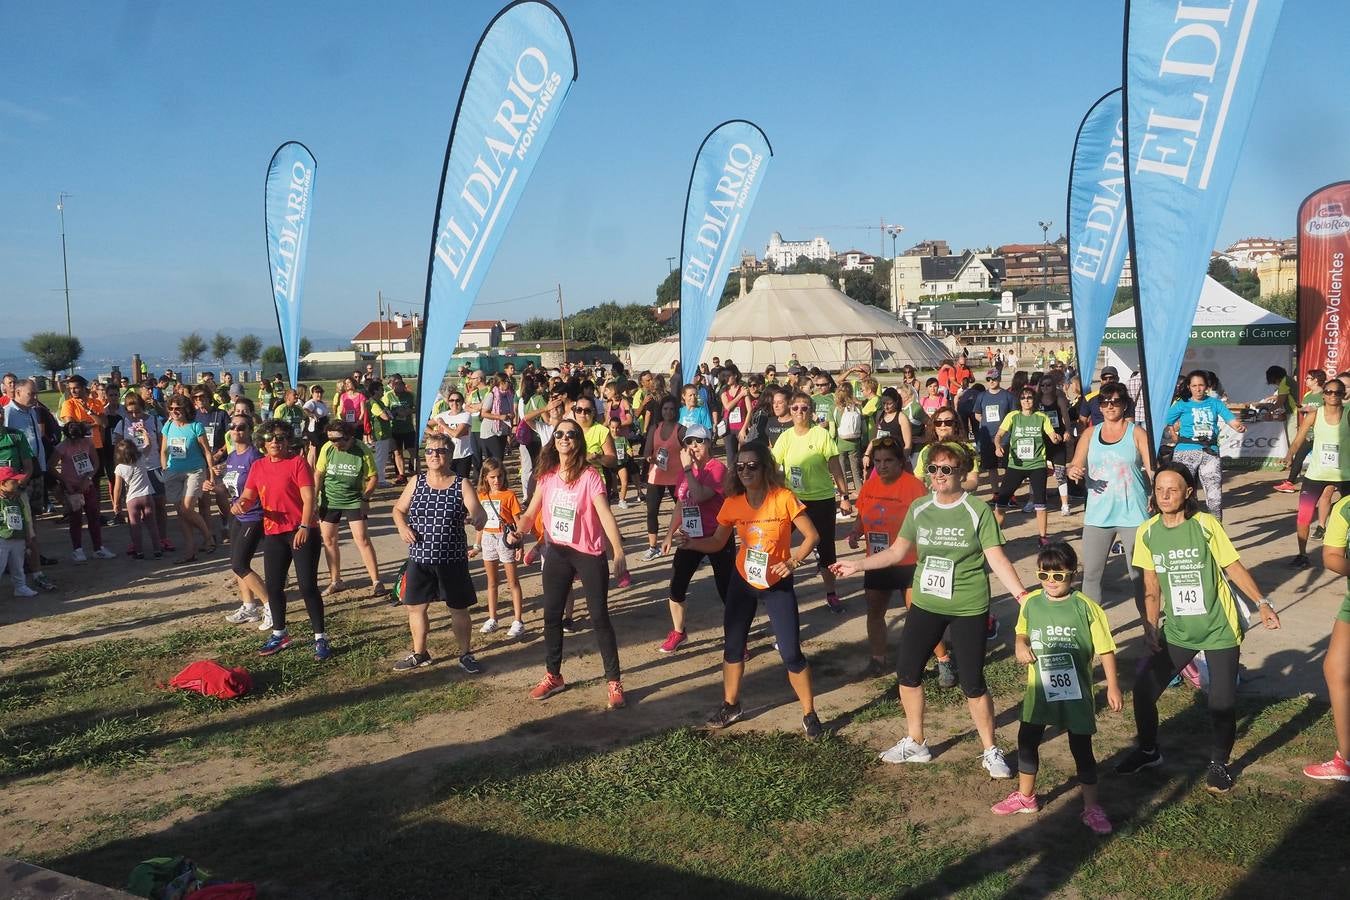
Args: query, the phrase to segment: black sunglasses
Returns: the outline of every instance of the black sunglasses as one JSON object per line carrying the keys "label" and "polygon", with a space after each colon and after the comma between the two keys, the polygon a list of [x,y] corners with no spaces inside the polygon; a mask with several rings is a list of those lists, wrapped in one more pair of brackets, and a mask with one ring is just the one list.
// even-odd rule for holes
{"label": "black sunglasses", "polygon": [[761,465],[757,462],[750,462],[748,463],[736,463],[736,472],[751,472],[758,471]]}
{"label": "black sunglasses", "polygon": [[936,418],[933,422],[935,427],[955,427],[956,423],[956,419],[947,419],[937,420]]}
{"label": "black sunglasses", "polygon": [[440,447],[427,447],[424,452],[428,456],[444,456],[450,453],[450,448]]}
{"label": "black sunglasses", "polygon": [[581,432],[573,430],[559,430],[554,432],[555,441],[559,439],[570,441],[577,441],[581,439]]}
{"label": "black sunglasses", "polygon": [[580,414],[585,414],[589,415],[594,413],[595,411],[594,407],[574,406],[574,412]]}
{"label": "black sunglasses", "polygon": [[705,439],[700,437],[686,437],[683,442],[687,446],[695,443],[700,444],[705,443]]}
{"label": "black sunglasses", "polygon": [[929,464],[926,468],[927,474],[941,474],[945,476],[952,474],[955,468],[949,465]]}

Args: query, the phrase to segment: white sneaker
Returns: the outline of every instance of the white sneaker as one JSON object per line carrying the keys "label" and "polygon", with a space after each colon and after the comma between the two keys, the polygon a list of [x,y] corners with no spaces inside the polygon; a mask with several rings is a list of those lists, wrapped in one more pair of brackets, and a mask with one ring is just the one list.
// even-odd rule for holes
{"label": "white sneaker", "polygon": [[225,621],[232,624],[240,624],[259,621],[264,615],[262,607],[259,605],[240,604],[242,605],[234,612],[225,616]]}
{"label": "white sneaker", "polygon": [[94,556],[99,559],[110,559],[115,558],[116,555],[103,547],[101,547],[94,551]]}
{"label": "white sneaker", "polygon": [[617,507],[625,510],[630,508],[630,504],[626,500],[621,500],[617,503]]}
{"label": "white sneaker", "polygon": [[26,585],[16,585],[14,588],[14,596],[17,598],[30,598],[38,596],[39,592]]}
{"label": "white sneaker", "polygon": [[480,630],[482,634],[489,634],[498,630],[498,624],[496,618],[488,618],[484,623]]}
{"label": "white sneaker", "polygon": [[77,548],[72,553],[72,561],[79,563],[83,563],[88,561],[85,553],[82,548]]}
{"label": "white sneaker", "polygon": [[525,627],[522,621],[518,620],[514,620],[507,633],[507,637],[513,639],[518,638],[525,632]]}
{"label": "white sneaker", "polygon": [[906,763],[922,763],[931,762],[932,756],[926,742],[921,743],[914,741],[911,737],[907,736],[894,746],[880,754],[879,758],[884,762],[893,764]]}
{"label": "white sneaker", "polygon": [[993,779],[1008,779],[1013,776],[1001,750],[997,746],[986,749],[982,754],[982,765]]}
{"label": "white sneaker", "polygon": [[642,557],[641,557],[643,561],[651,561],[661,557],[661,551],[656,547],[649,547]]}
{"label": "white sneaker", "polygon": [[273,619],[269,607],[264,605],[261,620],[257,626],[259,631],[269,631],[273,630]]}
{"label": "white sneaker", "polygon": [[1069,505],[1062,505],[1060,511],[1062,515],[1071,515],[1071,509]]}
{"label": "white sneaker", "polygon": [[1022,511],[1027,514],[1030,514],[1035,512],[1034,502],[1029,500],[1023,507]]}

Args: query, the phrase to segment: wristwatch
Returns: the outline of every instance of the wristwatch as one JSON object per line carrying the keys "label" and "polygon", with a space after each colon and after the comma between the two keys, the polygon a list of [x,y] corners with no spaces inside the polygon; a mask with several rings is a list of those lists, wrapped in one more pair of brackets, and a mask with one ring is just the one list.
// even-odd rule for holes
{"label": "wristwatch", "polygon": [[1274,613],[1275,608],[1272,602],[1268,598],[1264,597],[1257,600],[1258,608],[1263,605],[1269,607]]}

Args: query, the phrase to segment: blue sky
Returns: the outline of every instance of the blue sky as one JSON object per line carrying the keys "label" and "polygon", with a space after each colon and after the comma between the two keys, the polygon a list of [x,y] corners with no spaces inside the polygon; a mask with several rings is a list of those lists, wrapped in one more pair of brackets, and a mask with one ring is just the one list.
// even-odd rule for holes
{"label": "blue sky", "polygon": [[[75,333],[129,334],[149,325],[179,333],[233,325],[275,333],[261,222],[266,161],[284,139],[303,140],[318,158],[305,313],[306,328],[346,335],[375,314],[377,289],[408,310],[421,307],[437,185],[448,130],[468,60],[497,2],[218,4],[107,2],[0,3],[0,45],[7,75],[0,83],[0,296],[8,337],[56,326],[64,319],[57,193],[68,190],[67,221]],[[724,118],[749,117],[765,128],[776,152],[742,242],[761,253],[771,230],[795,239],[822,233],[838,248],[880,249],[876,232],[852,227],[885,220],[906,225],[901,247],[927,237],[947,239],[954,248],[1039,239],[1038,218],[1063,226],[1067,166],[1076,126],[1091,101],[1119,83],[1122,3],[1115,0],[956,3],[677,2],[561,0],[577,45],[580,74],[470,316],[520,319],[557,310],[550,297],[495,303],[561,285],[570,310],[610,300],[648,303],[678,248],[684,194],[693,154],[704,134]],[[1289,0],[1285,9],[1220,235],[1221,244],[1251,234],[1289,236],[1298,202],[1315,187],[1348,175],[1343,7],[1332,0]]]}

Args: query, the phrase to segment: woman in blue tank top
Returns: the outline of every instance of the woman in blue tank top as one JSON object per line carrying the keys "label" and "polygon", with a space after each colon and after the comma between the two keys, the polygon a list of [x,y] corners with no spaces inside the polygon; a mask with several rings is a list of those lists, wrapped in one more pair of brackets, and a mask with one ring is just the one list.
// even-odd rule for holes
{"label": "woman in blue tank top", "polygon": [[[1102,603],[1102,577],[1113,541],[1120,541],[1128,552],[1133,549],[1136,530],[1148,517],[1148,438],[1144,430],[1123,416],[1129,402],[1127,388],[1118,382],[1104,384],[1098,396],[1103,422],[1089,427],[1079,440],[1068,474],[1075,481],[1086,481],[1087,498],[1082,543],[1083,569],[1083,593],[1095,602]],[[1136,607],[1143,617],[1144,592],[1141,572],[1128,564],[1128,558],[1123,555],[1122,560],[1135,596]]]}

